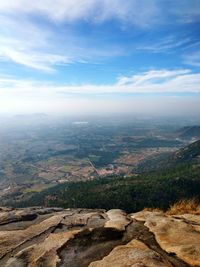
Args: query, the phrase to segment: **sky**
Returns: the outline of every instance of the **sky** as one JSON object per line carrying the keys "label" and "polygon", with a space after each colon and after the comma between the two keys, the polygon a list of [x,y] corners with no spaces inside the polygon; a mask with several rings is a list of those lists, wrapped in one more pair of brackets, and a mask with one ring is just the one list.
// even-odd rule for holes
{"label": "sky", "polygon": [[200,0],[36,0],[32,1],[24,0],[0,0],[0,114],[11,113],[25,113],[40,112],[68,114],[77,114],[90,113],[94,114],[113,113],[122,114],[120,113],[187,115],[192,116],[200,113]]}

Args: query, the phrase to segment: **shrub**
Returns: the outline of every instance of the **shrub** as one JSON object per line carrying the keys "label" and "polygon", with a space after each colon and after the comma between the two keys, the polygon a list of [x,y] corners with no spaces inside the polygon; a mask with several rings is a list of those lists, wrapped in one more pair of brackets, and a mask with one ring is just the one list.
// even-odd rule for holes
{"label": "shrub", "polygon": [[191,198],[193,199],[187,199],[181,200],[176,203],[170,207],[170,208],[167,212],[167,214],[172,215],[176,215],[181,214],[179,215],[186,214],[191,214],[200,215],[200,205],[197,199],[195,198]]}

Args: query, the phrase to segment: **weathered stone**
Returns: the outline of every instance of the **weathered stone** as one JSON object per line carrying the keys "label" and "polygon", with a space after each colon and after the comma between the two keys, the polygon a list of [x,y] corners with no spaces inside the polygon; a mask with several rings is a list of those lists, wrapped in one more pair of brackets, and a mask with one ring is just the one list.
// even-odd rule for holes
{"label": "weathered stone", "polygon": [[122,211],[115,209],[107,212],[103,210],[46,208],[35,207],[37,208],[18,209],[0,208],[0,266],[11,267],[53,267],[57,266],[62,267],[89,267],[111,266],[152,267],[156,266],[165,267],[172,266],[177,267],[200,266],[200,240],[199,236],[200,232],[200,216],[187,214],[170,216],[160,212],[156,212],[144,211],[129,215]]}
{"label": "weathered stone", "polygon": [[121,210],[117,209],[112,209],[114,210],[110,210],[107,212],[108,220],[105,224],[104,228],[115,228],[115,229],[120,231],[124,231],[126,227],[130,222],[130,219],[128,219],[126,213]]}
{"label": "weathered stone", "polygon": [[143,221],[145,222],[145,226],[147,226],[151,232],[153,232],[157,241],[163,250],[167,251],[169,253],[175,253],[178,257],[192,266],[200,266],[200,237],[199,226],[194,225],[187,219],[198,221],[197,217],[192,217],[194,216],[188,215],[180,216],[177,218],[170,216],[164,215],[163,213],[149,212],[142,212],[132,215],[132,218]]}
{"label": "weathered stone", "polygon": [[126,267],[130,266],[131,267],[147,267],[145,266],[154,267],[172,267],[171,263],[169,262],[160,255],[154,251],[148,248],[145,244],[140,241],[136,240],[132,240],[132,241],[127,244],[128,245],[119,246],[113,249],[113,251],[107,256],[101,260],[99,261],[94,262],[89,265],[89,267]]}
{"label": "weathered stone", "polygon": [[161,211],[159,212],[155,211],[157,212],[153,211],[142,211],[135,213],[131,214],[131,218],[134,219],[138,221],[140,221],[144,222],[151,217],[153,217],[157,215],[161,215],[165,214]]}
{"label": "weathered stone", "polygon": [[21,245],[25,242],[32,239],[32,238],[41,234],[49,229],[49,228],[54,227],[60,223],[63,218],[63,215],[55,215],[48,219],[47,219],[41,223],[34,225],[31,226],[24,230],[12,231],[0,231],[0,258],[2,257],[9,252],[13,250],[17,247]]}
{"label": "weathered stone", "polygon": [[38,244],[35,244],[21,251],[16,256],[17,259],[16,262],[19,262],[20,257],[21,259],[25,258],[27,260],[28,264],[29,267],[36,267],[38,266],[40,262],[45,262],[45,266],[49,266],[56,267],[57,263],[59,262],[59,258],[57,255],[57,250],[65,244],[71,239],[74,238],[75,235],[81,231],[82,230],[74,230],[74,231],[55,233],[50,234],[44,241]]}
{"label": "weathered stone", "polygon": [[77,226],[82,227],[87,225],[89,227],[94,228],[98,227],[102,227],[106,221],[107,216],[99,213],[100,212],[89,212],[85,211],[84,213],[80,213],[72,212],[70,216],[66,216],[64,220],[61,222],[65,225],[71,227]]}

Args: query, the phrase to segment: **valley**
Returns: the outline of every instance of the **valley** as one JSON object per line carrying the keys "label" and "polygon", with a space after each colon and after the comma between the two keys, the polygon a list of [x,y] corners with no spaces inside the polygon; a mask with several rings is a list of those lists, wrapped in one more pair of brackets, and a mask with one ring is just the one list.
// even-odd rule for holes
{"label": "valley", "polygon": [[82,182],[105,179],[108,177],[115,179],[122,177],[130,177],[156,169],[156,166],[161,166],[165,165],[166,159],[181,148],[198,139],[197,130],[192,128],[190,139],[188,139],[189,127],[187,130],[187,138],[183,139],[182,134],[185,130],[182,124],[178,125],[175,123],[164,124],[161,120],[144,120],[116,118],[82,118],[82,120],[74,118],[69,119],[63,118],[56,119],[55,121],[44,115],[38,114],[29,117],[15,117],[11,123],[5,123],[1,129],[0,134],[0,203],[11,200],[19,203],[35,194],[55,187],[67,183]]}

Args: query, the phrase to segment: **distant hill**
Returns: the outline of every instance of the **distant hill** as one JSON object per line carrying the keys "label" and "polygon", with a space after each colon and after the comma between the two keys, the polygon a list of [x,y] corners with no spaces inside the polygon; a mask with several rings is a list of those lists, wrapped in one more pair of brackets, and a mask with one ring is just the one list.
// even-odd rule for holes
{"label": "distant hill", "polygon": [[137,170],[139,172],[146,172],[158,170],[162,169],[166,169],[177,166],[177,165],[186,164],[193,164],[200,163],[200,140],[199,140],[192,143],[185,147],[180,149],[177,151],[173,153],[164,153],[156,156],[152,156],[146,159],[138,165]]}
{"label": "distant hill", "polygon": [[173,162],[174,163],[178,163],[193,162],[200,161],[200,140],[197,141],[181,149],[174,153],[171,159]]}
{"label": "distant hill", "polygon": [[179,138],[186,139],[190,139],[195,138],[199,139],[200,137],[200,126],[196,125],[197,126],[188,126],[181,128],[178,132],[178,134]]}

